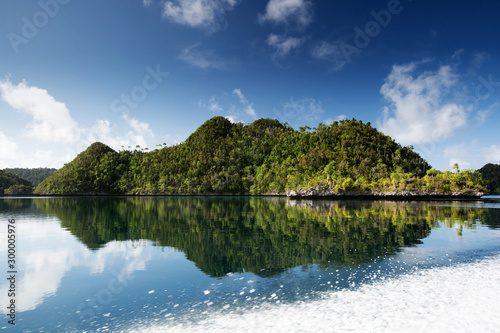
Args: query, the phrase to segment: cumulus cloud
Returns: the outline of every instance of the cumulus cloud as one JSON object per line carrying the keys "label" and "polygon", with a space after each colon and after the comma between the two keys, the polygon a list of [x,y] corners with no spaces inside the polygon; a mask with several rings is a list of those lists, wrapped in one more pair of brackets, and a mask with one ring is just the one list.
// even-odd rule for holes
{"label": "cumulus cloud", "polygon": [[68,109],[65,104],[57,101],[45,90],[32,86],[28,86],[27,81],[23,81],[16,85],[12,84],[8,78],[0,82],[0,91],[3,100],[16,110],[26,113],[32,117],[32,122],[26,126],[27,135],[45,142],[74,142],[80,138],[80,132],[77,122],[72,118]]}
{"label": "cumulus cloud", "polygon": [[225,13],[226,12],[231,10],[236,6],[237,2],[236,0],[176,0],[165,2],[163,10],[163,16],[168,19],[174,22],[182,25],[186,25],[191,27],[208,28],[212,31],[214,31],[218,29]]}
{"label": "cumulus cloud", "polygon": [[484,157],[484,161],[487,163],[500,163],[500,145],[491,145],[491,146],[485,149],[483,157]]}
{"label": "cumulus cloud", "polygon": [[85,149],[93,142],[100,141],[116,149],[122,146],[131,146],[140,145],[147,148],[148,139],[153,138],[154,134],[148,123],[124,115],[122,119],[124,123],[118,125],[104,119],[97,119],[95,124],[88,128],[79,127],[77,122],[72,117],[69,110],[64,103],[57,101],[46,90],[33,86],[29,86],[25,80],[17,84],[12,84],[8,78],[3,81],[0,81],[0,91],[2,100],[16,110],[31,116],[31,120],[25,127],[24,133],[13,138],[7,136],[4,132],[0,131],[0,167],[60,167],[71,160],[79,153]]}
{"label": "cumulus cloud", "polygon": [[406,65],[394,65],[390,74],[386,79],[380,91],[390,105],[384,109],[383,118],[379,123],[380,130],[391,136],[404,145],[436,142],[452,136],[457,129],[467,125],[467,114],[464,107],[448,100],[451,88],[457,84],[457,77],[449,66],[442,66],[436,71],[428,71],[418,75],[414,74],[419,64],[414,62]]}
{"label": "cumulus cloud", "polygon": [[277,115],[279,120],[284,122],[301,121],[316,121],[320,115],[324,113],[321,102],[317,101],[313,98],[304,98],[300,100],[296,100],[291,98],[289,102],[285,103],[282,108],[282,110],[274,109],[274,113]]}
{"label": "cumulus cloud", "polygon": [[313,21],[312,8],[312,2],[307,0],[270,0],[266,6],[266,10],[264,14],[259,14],[258,19],[260,23],[270,22],[278,24],[284,24],[289,25],[293,23],[297,25],[300,28],[305,28]]}
{"label": "cumulus cloud", "polygon": [[268,45],[276,49],[276,56],[283,58],[287,55],[293,50],[298,48],[304,43],[304,38],[289,37],[275,34],[270,34],[266,42]]}
{"label": "cumulus cloud", "polygon": [[212,50],[199,50],[201,43],[196,43],[182,50],[182,51],[178,57],[178,59],[183,61],[194,67],[202,69],[207,69],[226,70],[227,67],[224,61],[214,54]]}
{"label": "cumulus cloud", "polygon": [[126,114],[121,117],[126,123],[130,129],[124,134],[123,132],[117,125],[112,123],[108,120],[102,119],[98,119],[94,125],[88,130],[86,139],[81,142],[82,147],[79,148],[80,151],[84,149],[92,143],[98,141],[106,144],[118,150],[122,146],[126,148],[128,147],[135,148],[136,144],[142,147],[148,147],[147,140],[154,137],[154,132],[150,129],[149,124],[145,123],[133,118],[129,118]]}

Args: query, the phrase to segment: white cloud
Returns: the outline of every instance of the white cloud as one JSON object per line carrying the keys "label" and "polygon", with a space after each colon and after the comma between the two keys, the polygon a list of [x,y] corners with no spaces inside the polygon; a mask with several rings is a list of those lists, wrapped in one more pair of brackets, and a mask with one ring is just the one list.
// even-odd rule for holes
{"label": "white cloud", "polygon": [[128,132],[128,140],[132,142],[133,144],[142,146],[143,147],[147,147],[147,138],[151,138],[155,136],[154,135],[150,128],[148,123],[142,122],[132,118],[130,118],[126,115],[123,115],[123,119],[128,123],[132,130]]}
{"label": "white cloud", "polygon": [[209,101],[209,105],[208,107],[211,111],[216,113],[219,112],[223,111],[223,110],[215,99],[215,97],[212,97]]}
{"label": "white cloud", "polygon": [[283,122],[301,121],[305,120],[310,122],[318,119],[320,115],[324,113],[321,102],[317,101],[313,98],[304,98],[298,101],[291,98],[290,101],[284,104],[282,110],[273,109],[274,113],[277,115],[279,120]]}
{"label": "white cloud", "polygon": [[165,2],[163,12],[163,16],[168,19],[179,24],[186,25],[192,27],[209,28],[211,32],[217,30],[223,18],[224,13],[233,9],[236,6],[237,0],[175,0]]}
{"label": "white cloud", "polygon": [[276,56],[284,57],[290,53],[294,49],[299,48],[303,44],[304,40],[303,38],[288,37],[274,34],[270,34],[266,41],[268,45],[276,49]]}
{"label": "white cloud", "polygon": [[464,106],[446,100],[451,88],[457,84],[457,77],[449,66],[441,66],[438,71],[432,72],[428,71],[416,76],[415,73],[418,63],[412,63],[404,65],[394,65],[390,74],[386,79],[380,91],[390,105],[384,109],[383,119],[379,124],[380,130],[391,136],[404,145],[439,141],[452,136],[456,129],[466,126],[467,116]]}
{"label": "white cloud", "polygon": [[124,124],[116,124],[104,119],[97,119],[93,126],[89,128],[80,128],[73,118],[65,104],[57,101],[44,89],[28,85],[24,80],[16,86],[7,79],[0,82],[0,90],[2,99],[15,109],[32,116],[32,121],[26,125],[25,136],[10,137],[0,130],[0,168],[11,167],[60,167],[65,163],[69,162],[79,153],[84,150],[93,142],[100,141],[116,149],[122,146],[133,148],[137,145],[148,148],[148,139],[155,137],[148,123],[123,115]]}
{"label": "white cloud", "polygon": [[9,79],[0,82],[0,90],[3,100],[16,110],[29,114],[32,118],[32,122],[26,126],[27,136],[46,142],[75,142],[80,136],[80,130],[76,121],[71,117],[70,113],[65,104],[57,101],[45,90],[32,86],[28,86],[27,81],[23,81],[17,85],[13,85]]}
{"label": "white cloud", "polygon": [[241,89],[234,89],[233,94],[237,96],[240,100],[241,103],[243,104],[247,104],[248,102],[248,101],[241,91]]}
{"label": "white cloud", "polygon": [[500,145],[491,145],[490,147],[485,149],[483,157],[484,157],[484,161],[487,163],[500,163]]}
{"label": "white cloud", "polygon": [[143,5],[144,7],[148,7],[152,4],[152,0],[143,0]]}
{"label": "white cloud", "polygon": [[342,114],[340,115],[339,115],[334,118],[329,118],[325,120],[325,123],[328,125],[332,124],[335,121],[339,121],[347,119],[347,116]]}
{"label": "white cloud", "polygon": [[228,94],[224,94],[218,99],[223,99],[222,106],[220,101],[214,96],[206,103],[202,101],[198,102],[200,106],[206,108],[212,112],[225,117],[229,120],[234,123],[239,122],[244,122],[257,119],[257,113],[253,105],[246,97],[241,90],[237,88],[232,91],[232,97],[237,99],[239,103],[234,103],[230,101],[224,102],[224,98],[228,98]]}
{"label": "white cloud", "polygon": [[453,145],[448,146],[443,150],[443,154],[446,159],[448,159],[448,165],[451,171],[454,164],[458,162],[460,169],[468,169],[472,167],[470,162],[471,158],[471,154],[473,154],[477,151],[476,147],[477,145],[477,141],[474,141],[470,143],[464,143]]}
{"label": "white cloud", "polygon": [[296,23],[299,28],[307,27],[313,20],[312,11],[312,2],[307,0],[270,0],[266,7],[266,12],[263,14],[259,14],[258,18],[260,23],[264,23],[268,21],[275,23],[283,23],[288,25],[293,22]]}
{"label": "white cloud", "polygon": [[234,89],[233,94],[239,98],[240,102],[243,106],[243,111],[246,115],[251,117],[252,118],[256,120],[257,116],[255,109],[254,111],[253,104],[249,102],[243,94],[240,89]]}
{"label": "white cloud", "polygon": [[203,69],[207,69],[226,70],[227,67],[224,61],[214,54],[212,50],[199,50],[201,43],[197,43],[184,49],[178,57],[178,59],[183,61],[187,63],[192,66]]}
{"label": "white cloud", "polygon": [[144,148],[148,146],[147,140],[154,137],[154,134],[147,123],[141,122],[134,118],[130,118],[126,115],[123,115],[123,118],[129,127],[130,129],[126,134],[122,134],[119,128],[108,120],[98,119],[92,128],[88,131],[86,139],[81,142],[81,147],[78,149],[81,151],[87,148],[87,146],[94,142],[98,141],[108,145],[116,149],[120,149],[122,146],[126,148],[130,146],[133,150],[137,144],[138,145]]}
{"label": "white cloud", "polygon": [[16,142],[9,138],[2,132],[0,130],[0,169],[5,168],[3,160],[9,160],[14,161],[18,158],[18,154],[19,148]]}

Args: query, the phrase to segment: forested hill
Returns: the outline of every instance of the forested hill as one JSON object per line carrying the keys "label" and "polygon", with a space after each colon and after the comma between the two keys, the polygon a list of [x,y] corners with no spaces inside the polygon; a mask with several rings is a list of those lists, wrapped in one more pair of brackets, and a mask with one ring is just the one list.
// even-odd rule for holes
{"label": "forested hill", "polygon": [[58,169],[52,168],[7,168],[4,171],[17,175],[20,177],[29,181],[35,186],[39,184],[45,179],[54,173]]}
{"label": "forested hill", "polygon": [[306,127],[296,131],[286,124],[270,119],[259,119],[248,125],[234,124],[223,117],[214,117],[203,124],[183,143],[151,151],[141,150],[117,152],[102,143],[95,143],[39,185],[34,192],[41,194],[240,194],[258,194],[280,193],[297,188],[323,188],[335,193],[357,190],[368,192],[381,191],[391,191],[398,192],[420,190],[439,192],[468,192],[482,190],[480,174],[466,171],[459,174],[443,173],[433,169],[410,147],[403,147],[368,124],[352,119],[325,125],[321,124],[312,130]]}
{"label": "forested hill", "polygon": [[27,180],[23,179],[16,175],[5,171],[0,169],[0,195],[7,194],[29,194],[32,192],[33,188],[32,184]]}
{"label": "forested hill", "polygon": [[484,166],[480,169],[477,171],[480,172],[487,183],[487,188],[491,195],[492,194],[500,194],[500,165],[496,164],[493,164],[489,163]]}

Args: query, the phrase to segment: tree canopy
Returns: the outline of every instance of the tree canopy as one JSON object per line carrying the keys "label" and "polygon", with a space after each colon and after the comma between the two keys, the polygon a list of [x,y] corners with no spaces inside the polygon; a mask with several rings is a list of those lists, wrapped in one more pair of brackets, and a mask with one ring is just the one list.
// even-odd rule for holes
{"label": "tree canopy", "polygon": [[232,123],[224,117],[214,117],[203,124],[183,143],[147,152],[141,149],[116,151],[101,143],[95,143],[39,185],[35,192],[42,194],[248,194],[254,195],[283,193],[288,190],[318,186],[327,187],[337,192],[359,189],[365,191],[402,191],[425,187],[430,191],[441,191],[446,193],[456,191],[473,191],[482,189],[480,174],[466,171],[460,172],[460,177],[450,173],[441,173],[435,170],[428,174],[432,167],[410,147],[404,147],[366,123],[354,119],[335,122],[329,125],[320,124],[313,129],[302,128],[298,131],[274,119],[259,119],[250,124]]}
{"label": "tree canopy", "polygon": [[483,177],[487,183],[487,188],[491,195],[492,194],[500,194],[500,165],[490,163],[485,165],[480,169],[477,171],[482,174]]}
{"label": "tree canopy", "polygon": [[52,168],[7,168],[3,171],[9,172],[29,181],[34,185],[32,186],[38,186],[43,180],[47,178],[54,173],[58,169]]}
{"label": "tree canopy", "polygon": [[0,195],[5,194],[30,194],[33,190],[33,185],[29,181],[18,176],[12,173],[4,171],[5,170],[0,170]]}

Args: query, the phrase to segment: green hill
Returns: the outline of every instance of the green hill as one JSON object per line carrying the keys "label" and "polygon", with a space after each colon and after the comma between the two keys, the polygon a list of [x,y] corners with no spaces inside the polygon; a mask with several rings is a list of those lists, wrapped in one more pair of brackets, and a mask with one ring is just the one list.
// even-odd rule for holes
{"label": "green hill", "polygon": [[487,188],[491,195],[492,194],[500,194],[500,165],[496,164],[492,164],[490,163],[483,166],[480,170],[479,168],[478,172],[481,173],[484,179],[487,183]]}
{"label": "green hill", "polygon": [[282,194],[286,191],[301,188],[322,188],[334,193],[345,193],[349,191],[381,192],[398,192],[422,190],[446,193],[457,192],[463,193],[483,190],[480,175],[468,170],[455,174],[434,170],[410,147],[404,147],[368,124],[355,120],[346,120],[327,125],[321,124],[312,130],[306,127],[295,130],[286,124],[270,119],[259,119],[248,125],[234,124],[222,117],[214,117],[203,124],[183,143],[149,152],[142,150],[116,152],[102,143],[95,143],[38,186],[35,193],[58,194],[108,193],[113,194]]}
{"label": "green hill", "polygon": [[18,176],[14,174],[7,172],[3,170],[0,170],[0,195],[7,194],[28,194],[32,193],[33,189],[33,185],[29,181]]}
{"label": "green hill", "polygon": [[38,186],[43,180],[47,178],[54,173],[58,169],[52,168],[5,168],[4,171],[17,175],[20,177],[29,181],[34,185],[32,186]]}

